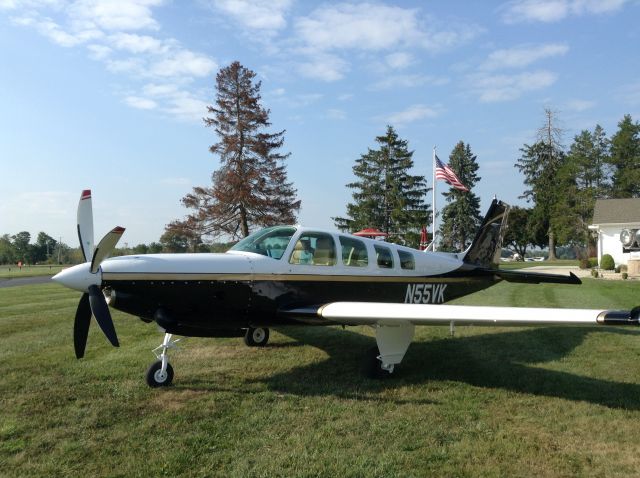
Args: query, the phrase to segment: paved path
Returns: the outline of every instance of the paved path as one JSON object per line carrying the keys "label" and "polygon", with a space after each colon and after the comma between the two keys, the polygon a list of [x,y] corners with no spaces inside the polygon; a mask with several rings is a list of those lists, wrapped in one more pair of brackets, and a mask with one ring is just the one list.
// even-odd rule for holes
{"label": "paved path", "polygon": [[17,278],[9,279],[0,279],[0,288],[30,285],[47,283],[51,282],[51,277],[47,276],[38,276],[34,277]]}

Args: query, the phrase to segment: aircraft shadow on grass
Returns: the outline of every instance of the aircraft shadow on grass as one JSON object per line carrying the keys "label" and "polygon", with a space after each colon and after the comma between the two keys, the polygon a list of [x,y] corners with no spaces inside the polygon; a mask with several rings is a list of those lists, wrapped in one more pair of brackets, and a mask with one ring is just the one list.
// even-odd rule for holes
{"label": "aircraft shadow on grass", "polygon": [[[327,360],[294,368],[286,372],[262,378],[259,382],[267,384],[270,389],[283,393],[303,395],[333,395],[349,398],[367,397],[376,401],[375,393],[392,388],[415,384],[424,384],[434,380],[462,382],[478,387],[502,389],[521,393],[587,402],[612,408],[640,410],[640,385],[593,378],[561,371],[538,368],[532,365],[560,360],[581,344],[591,331],[585,328],[538,328],[412,343],[403,362],[398,368],[398,375],[378,381],[363,378],[360,373],[360,365],[365,351],[375,343],[373,338],[354,332],[332,328],[305,328],[288,327],[277,329],[283,334],[296,340],[290,346],[303,344],[320,348],[329,354]],[[638,335],[632,331],[608,328],[605,333]],[[612,368],[616,366],[616,356],[610,356]]]}

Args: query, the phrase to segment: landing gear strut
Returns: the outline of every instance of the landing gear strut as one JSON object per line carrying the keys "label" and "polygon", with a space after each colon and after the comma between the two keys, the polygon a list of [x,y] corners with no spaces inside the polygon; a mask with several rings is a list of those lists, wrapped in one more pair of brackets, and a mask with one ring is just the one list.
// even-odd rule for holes
{"label": "landing gear strut", "polygon": [[146,381],[149,386],[154,388],[166,386],[169,386],[172,382],[174,374],[173,368],[169,362],[168,351],[171,348],[177,348],[177,344],[181,339],[172,340],[172,334],[166,333],[162,345],[153,350],[158,360],[150,366],[146,373]]}
{"label": "landing gear strut", "polygon": [[249,327],[247,330],[244,337],[244,341],[247,346],[254,347],[262,347],[266,345],[268,341],[269,337],[269,329],[260,327],[256,328]]}

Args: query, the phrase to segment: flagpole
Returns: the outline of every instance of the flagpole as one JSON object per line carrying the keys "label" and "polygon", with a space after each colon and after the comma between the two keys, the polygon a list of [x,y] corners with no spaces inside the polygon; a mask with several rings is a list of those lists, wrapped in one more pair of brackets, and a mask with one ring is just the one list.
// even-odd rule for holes
{"label": "flagpole", "polygon": [[436,207],[436,164],[435,160],[436,156],[436,148],[435,144],[433,148],[432,161],[432,223],[432,246],[431,250],[436,252],[436,216],[437,212]]}

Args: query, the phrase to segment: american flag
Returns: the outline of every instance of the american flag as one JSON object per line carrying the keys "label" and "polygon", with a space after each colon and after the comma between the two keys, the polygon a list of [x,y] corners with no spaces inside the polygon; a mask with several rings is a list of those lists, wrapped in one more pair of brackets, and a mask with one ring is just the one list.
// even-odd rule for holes
{"label": "american flag", "polygon": [[441,179],[445,181],[455,188],[461,191],[468,192],[469,190],[460,180],[451,168],[447,165],[443,164],[437,156],[435,156],[436,165],[435,174],[436,179]]}

